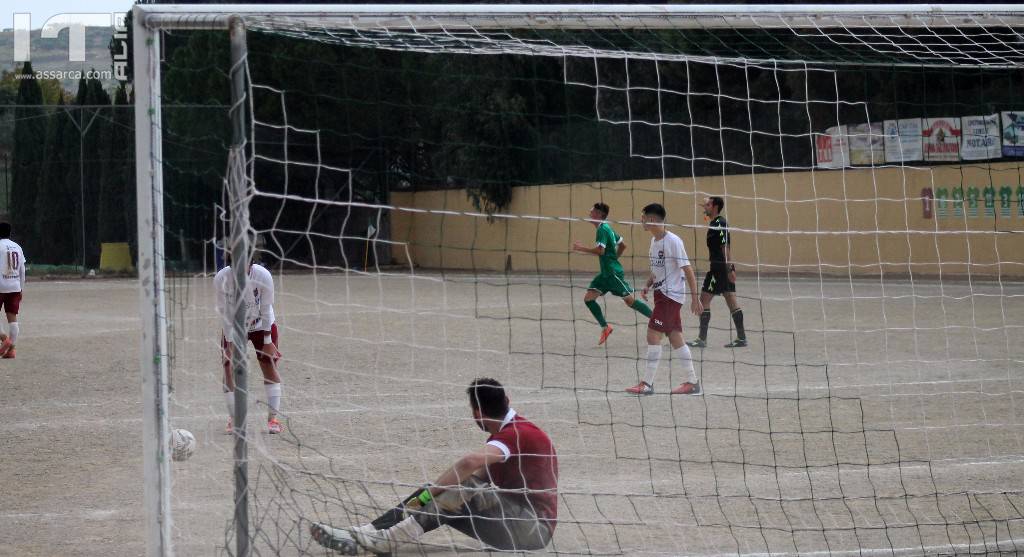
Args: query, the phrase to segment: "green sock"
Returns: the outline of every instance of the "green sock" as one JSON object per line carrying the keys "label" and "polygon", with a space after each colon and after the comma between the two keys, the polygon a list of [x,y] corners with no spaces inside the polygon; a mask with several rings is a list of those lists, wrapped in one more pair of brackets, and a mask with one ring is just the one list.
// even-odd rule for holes
{"label": "green sock", "polygon": [[652,314],[652,311],[650,307],[646,305],[643,301],[639,299],[635,299],[631,307],[631,308],[640,313],[646,317],[650,318]]}
{"label": "green sock", "polygon": [[586,301],[585,304],[598,322],[602,328],[607,326],[607,323],[604,317],[601,309],[599,304],[595,299],[590,301]]}

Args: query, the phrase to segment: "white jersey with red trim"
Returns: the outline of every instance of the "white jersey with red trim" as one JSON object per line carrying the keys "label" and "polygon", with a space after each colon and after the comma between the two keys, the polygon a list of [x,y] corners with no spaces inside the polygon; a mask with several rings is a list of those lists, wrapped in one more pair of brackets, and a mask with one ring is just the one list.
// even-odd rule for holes
{"label": "white jersey with red trim", "polygon": [[652,238],[649,252],[651,271],[655,279],[651,289],[659,290],[667,297],[679,303],[684,303],[687,289],[684,275],[682,268],[690,265],[683,242],[676,234],[666,231],[662,238]]}
{"label": "white jersey with red trim", "polygon": [[22,248],[16,243],[9,239],[2,239],[0,242],[0,266],[0,293],[9,293],[20,292],[23,290],[25,281],[25,258]]}
{"label": "white jersey with red trim", "polygon": [[[275,316],[273,308],[274,298],[274,287],[272,275],[266,268],[258,264],[251,264],[248,275],[247,288],[245,296],[247,332],[269,331],[275,322]],[[234,309],[230,304],[234,298],[233,294],[234,280],[230,265],[220,270],[213,279],[216,293],[216,308],[222,323],[222,328],[225,338],[230,338],[234,316]]]}

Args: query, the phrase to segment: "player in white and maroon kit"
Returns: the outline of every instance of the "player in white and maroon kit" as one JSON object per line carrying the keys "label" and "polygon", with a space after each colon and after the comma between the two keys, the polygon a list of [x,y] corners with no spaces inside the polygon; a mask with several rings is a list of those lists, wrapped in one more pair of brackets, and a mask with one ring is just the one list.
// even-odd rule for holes
{"label": "player in white and maroon kit", "polygon": [[8,222],[0,222],[0,282],[0,306],[6,314],[9,333],[0,345],[0,357],[7,359],[15,359],[15,346],[19,333],[19,325],[17,321],[25,280],[25,258],[22,248],[10,239],[12,228]]}
{"label": "player in white and maroon kit", "polygon": [[494,379],[478,378],[472,382],[467,390],[474,420],[481,429],[490,434],[484,446],[461,457],[431,485],[413,494],[398,506],[366,525],[344,529],[313,522],[310,528],[313,538],[323,546],[348,555],[355,555],[362,549],[379,554],[394,552],[400,544],[416,543],[424,533],[447,525],[500,551],[533,551],[543,549],[550,541],[557,522],[558,459],[554,448],[546,433],[509,407],[509,401],[501,384]]}
{"label": "player in white and maroon kit", "polygon": [[[263,374],[269,409],[268,418],[268,431],[275,435],[283,430],[278,418],[282,389],[280,376],[277,370],[277,363],[280,358],[278,332],[273,308],[274,298],[274,285],[271,273],[260,264],[250,264],[245,299],[248,337],[254,348]],[[224,369],[224,391],[229,413],[228,432],[232,431],[231,417],[234,413],[234,381],[231,373],[230,360],[232,350],[231,337],[235,312],[232,305],[234,281],[231,265],[219,270],[214,279],[217,312],[222,322],[222,358]]]}
{"label": "player in white and maroon kit", "polygon": [[652,234],[650,253],[651,274],[641,294],[646,301],[648,290],[654,289],[654,309],[648,324],[647,338],[648,346],[645,379],[633,387],[628,388],[627,392],[640,395],[653,394],[653,385],[660,361],[663,335],[668,335],[674,354],[681,362],[688,375],[688,379],[670,392],[674,394],[700,394],[701,390],[694,368],[690,350],[684,341],[682,333],[681,310],[688,293],[691,312],[699,316],[702,311],[694,273],[688,259],[683,242],[677,235],[665,229],[664,221],[667,213],[662,205],[655,203],[644,206],[642,220],[644,228]]}

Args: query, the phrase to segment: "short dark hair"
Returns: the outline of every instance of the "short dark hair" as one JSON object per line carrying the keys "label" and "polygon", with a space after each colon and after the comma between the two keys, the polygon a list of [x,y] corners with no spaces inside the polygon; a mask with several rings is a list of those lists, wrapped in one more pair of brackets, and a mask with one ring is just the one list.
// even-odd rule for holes
{"label": "short dark hair", "polygon": [[467,390],[471,406],[475,410],[479,410],[484,417],[495,419],[503,419],[509,410],[508,401],[503,386],[497,380],[490,378],[478,378],[473,380]]}
{"label": "short dark hair", "polygon": [[666,210],[661,204],[657,203],[652,203],[645,206],[641,212],[645,215],[651,215],[659,217],[663,222],[666,217]]}
{"label": "short dark hair", "polygon": [[593,208],[597,210],[603,214],[603,218],[607,218],[609,214],[610,210],[609,206],[602,202],[598,202],[594,204]]}
{"label": "short dark hair", "polygon": [[719,213],[724,209],[724,202],[723,197],[713,196],[709,198],[709,199],[714,207],[716,207]]}
{"label": "short dark hair", "polygon": [[0,222],[0,239],[6,239],[10,238],[12,231],[12,225],[8,222]]}

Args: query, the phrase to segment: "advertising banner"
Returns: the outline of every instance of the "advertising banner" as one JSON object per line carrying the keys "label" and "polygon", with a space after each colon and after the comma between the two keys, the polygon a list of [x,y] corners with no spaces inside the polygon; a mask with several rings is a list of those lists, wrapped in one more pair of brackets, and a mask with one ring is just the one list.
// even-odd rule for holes
{"label": "advertising banner", "polygon": [[959,161],[960,141],[961,137],[960,118],[956,117],[946,117],[944,118],[924,118],[922,136],[923,140],[925,160],[932,161]]}

